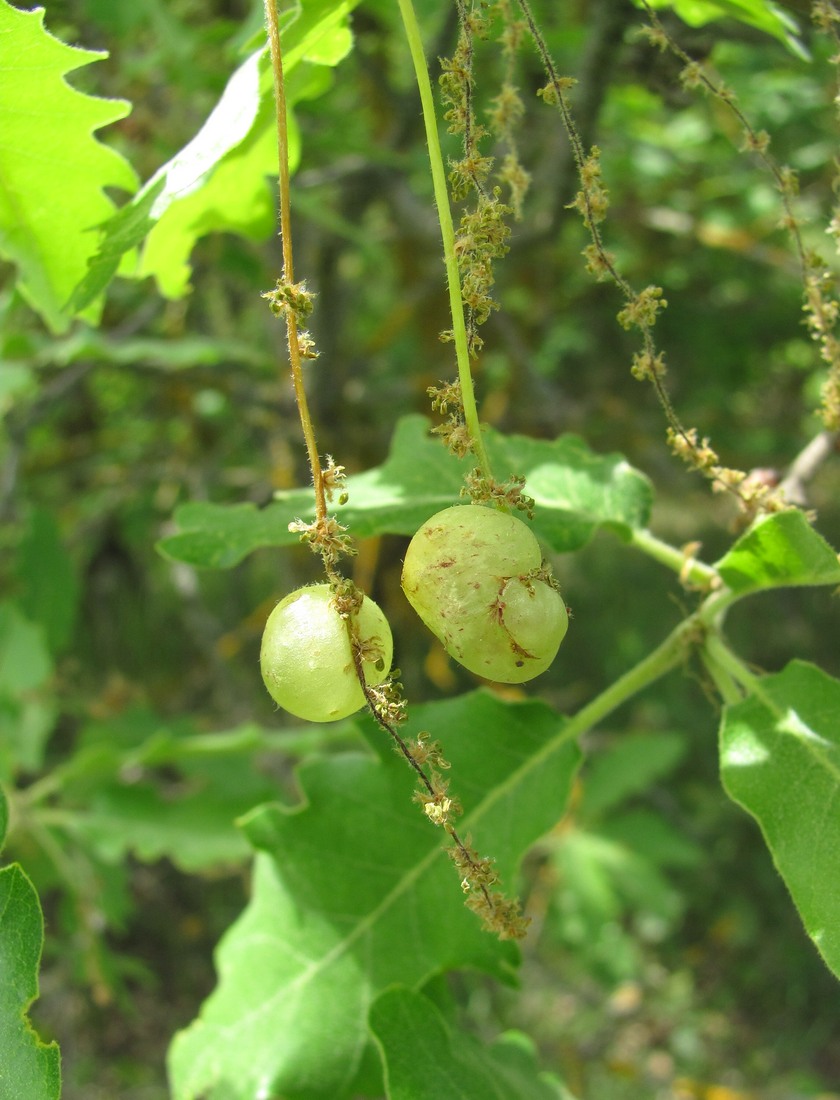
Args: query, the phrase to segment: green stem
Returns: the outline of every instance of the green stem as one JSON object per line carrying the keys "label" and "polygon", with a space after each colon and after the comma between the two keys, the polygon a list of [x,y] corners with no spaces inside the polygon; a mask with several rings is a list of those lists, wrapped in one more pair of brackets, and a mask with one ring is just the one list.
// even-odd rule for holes
{"label": "green stem", "polygon": [[722,627],[725,616],[730,606],[744,598],[744,593],[733,592],[730,588],[724,586],[710,594],[703,602],[697,613],[698,622],[708,630],[719,632]]}
{"label": "green stem", "polygon": [[719,633],[711,631],[706,634],[702,655],[704,662],[719,688],[726,703],[738,702],[747,694],[763,694],[760,688],[760,678],[750,671],[741,658],[728,647]]}
{"label": "green stem", "polygon": [[62,789],[66,778],[66,774],[70,769],[69,763],[64,767],[58,766],[41,778],[23,789],[15,792],[17,802],[23,807],[33,806],[47,799]]}
{"label": "green stem", "polygon": [[728,668],[720,664],[716,659],[713,651],[708,645],[704,645],[702,652],[703,662],[725,704],[730,705],[736,704],[743,699],[744,693]]}
{"label": "green stem", "polygon": [[427,140],[430,166],[444,253],[454,340],[465,420],[477,460],[483,474],[491,480],[492,474],[481,431],[470,364],[459,269],[455,253],[455,234],[449,200],[444,162],[437,127],[434,99],[421,37],[412,0],[398,0],[418,86]]}
{"label": "green stem", "polygon": [[684,551],[669,544],[658,538],[646,529],[632,531],[630,543],[644,553],[676,572],[685,582],[703,589],[709,589],[718,578],[717,571],[712,567],[692,557],[687,557]]}
{"label": "green stem", "polygon": [[[47,828],[59,828],[68,833],[72,833],[74,829],[84,820],[84,814],[73,810],[59,807],[38,807],[37,816],[38,825]],[[36,816],[33,813],[31,820]],[[34,831],[30,826],[30,832]]]}
{"label": "green stem", "polygon": [[359,734],[355,726],[346,724],[309,729],[287,729],[277,732],[256,729],[252,731],[193,735],[179,743],[175,759],[240,755],[245,752],[279,753],[291,757],[299,756],[340,745],[358,743]]}
{"label": "green stem", "polygon": [[[177,766],[182,761],[199,757],[223,757],[257,753],[278,753],[291,758],[324,749],[358,742],[359,734],[355,727],[347,723],[333,727],[290,729],[276,732],[254,728],[226,733],[198,734],[164,745],[153,739],[137,747],[115,762],[113,774],[117,774],[127,766]],[[72,760],[63,767],[59,766],[23,790],[6,793],[11,812],[18,805],[23,813],[61,792],[65,785],[78,776],[78,769]]]}
{"label": "green stem", "polygon": [[686,655],[696,630],[696,619],[692,617],[680,623],[655,650],[620,677],[599,695],[567,721],[559,736],[551,742],[552,751],[560,743],[576,739],[595,726],[619,706],[680,664]]}
{"label": "green stem", "polygon": [[[278,175],[281,239],[283,258],[283,280],[291,286],[294,282],[293,251],[291,228],[289,164],[287,114],[281,45],[275,0],[264,0],[264,5],[274,84],[276,126],[278,138]],[[287,339],[293,389],[313,480],[315,500],[316,519],[323,524],[327,516],[326,492],[316,438],[307,400],[301,357],[297,317],[291,308],[286,309]]]}

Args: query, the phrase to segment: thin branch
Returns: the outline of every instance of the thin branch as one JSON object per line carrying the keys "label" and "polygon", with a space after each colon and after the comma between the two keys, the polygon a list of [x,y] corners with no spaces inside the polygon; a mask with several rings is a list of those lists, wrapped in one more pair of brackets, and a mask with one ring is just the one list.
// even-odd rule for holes
{"label": "thin branch", "polygon": [[[498,891],[491,891],[485,881],[490,861],[482,860],[468,843],[464,842],[448,817],[451,812],[456,812],[457,802],[451,795],[446,795],[452,810],[444,811],[439,820],[427,814],[434,824],[442,824],[457,851],[456,863],[462,874],[462,881],[468,883],[471,892],[479,895],[481,900],[480,908],[487,926],[502,934],[502,938],[519,938],[524,934],[529,922],[520,916],[518,901],[512,901]],[[374,690],[367,683],[362,660],[358,648],[354,643],[352,623],[347,623],[356,674],[372,716],[381,729],[388,734],[396,748],[414,772],[429,798],[428,806],[439,805],[443,792],[432,781],[398,731],[396,724],[386,716]]]}
{"label": "thin branch", "polygon": [[[293,247],[292,243],[287,112],[280,37],[275,0],[264,0],[264,4],[274,79],[276,124],[278,137],[280,220],[283,257],[283,286],[294,291]],[[289,304],[285,310],[285,315],[292,382],[312,475],[315,495],[316,522],[323,523],[327,520],[326,494],[318,450],[304,385],[301,350],[298,327],[298,311]]]}
{"label": "thin branch", "polygon": [[816,474],[820,466],[832,455],[837,453],[840,446],[840,432],[824,430],[819,433],[803,448],[790,465],[787,473],[779,486],[786,499],[794,504],[804,506],[807,502],[806,485]]}

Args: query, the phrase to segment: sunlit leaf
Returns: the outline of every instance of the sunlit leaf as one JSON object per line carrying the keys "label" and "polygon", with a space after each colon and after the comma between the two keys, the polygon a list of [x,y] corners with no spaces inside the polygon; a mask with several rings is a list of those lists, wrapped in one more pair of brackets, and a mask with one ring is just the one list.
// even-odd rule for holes
{"label": "sunlit leaf", "polygon": [[99,227],[101,238],[97,252],[88,259],[88,270],[74,289],[67,307],[77,312],[84,310],[90,302],[103,292],[118,270],[125,254],[140,244],[148,235],[154,224],[152,210],[164,187],[165,179],[156,177],[138,195]]}
{"label": "sunlit leaf", "polygon": [[767,588],[793,586],[840,585],[840,562],[836,553],[814,529],[799,510],[789,510],[762,518],[743,535],[717,564],[721,577],[734,592],[745,593]]}
{"label": "sunlit leaf", "polygon": [[755,693],[740,703],[726,708],[720,734],[722,780],[729,795],[757,819],[778,870],[786,883],[807,930],[829,967],[840,977],[840,798],[840,731],[836,717],[840,711],[840,683],[813,665],[793,661],[781,673],[761,678]]}
{"label": "sunlit leaf", "polygon": [[[198,238],[212,232],[235,232],[250,238],[267,238],[276,218],[276,201],[271,180],[276,178],[278,163],[273,94],[273,79],[266,51],[260,49],[250,54],[230,77],[220,99],[195,137],[153,175],[136,197],[104,226],[100,248],[84,281],[77,287],[75,300],[78,305],[101,292],[113,276],[125,250],[143,245],[135,276],[154,275],[162,294],[176,298],[187,292],[191,270],[188,260]],[[282,28],[287,106],[324,93],[331,81],[327,68],[336,65],[353,46],[346,18],[358,0],[302,0],[285,18]],[[291,169],[296,168],[300,150],[293,114],[289,116]]]}
{"label": "sunlit leaf", "polygon": [[124,158],[95,139],[94,131],[127,115],[130,106],[124,101],[94,97],[78,91],[66,82],[65,74],[107,56],[104,52],[68,46],[43,29],[44,8],[23,12],[0,0],[0,116],[3,125],[0,146],[0,255],[18,266],[20,291],[53,331],[65,331],[72,317],[66,306],[69,295],[86,272],[88,259],[96,251],[98,240],[92,229],[107,219],[115,207],[102,189],[111,186],[133,191],[136,185],[135,174]]}

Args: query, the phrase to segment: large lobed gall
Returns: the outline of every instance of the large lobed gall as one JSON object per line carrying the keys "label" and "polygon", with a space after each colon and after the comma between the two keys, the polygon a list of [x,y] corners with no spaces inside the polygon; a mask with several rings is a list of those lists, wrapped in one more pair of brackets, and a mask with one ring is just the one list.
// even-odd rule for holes
{"label": "large lobed gall", "polygon": [[568,627],[568,614],[564,601],[554,585],[534,534],[521,520],[509,514],[479,505],[452,506],[434,515],[415,534],[405,556],[401,586],[414,609],[451,656],[470,671],[489,680],[504,683],[523,683],[545,671],[551,664]]}

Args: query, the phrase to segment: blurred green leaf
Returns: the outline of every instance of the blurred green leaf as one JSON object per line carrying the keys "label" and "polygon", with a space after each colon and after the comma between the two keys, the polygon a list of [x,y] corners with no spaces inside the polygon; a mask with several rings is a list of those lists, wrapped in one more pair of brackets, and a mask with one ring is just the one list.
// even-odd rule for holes
{"label": "blurred green leaf", "polygon": [[[72,828],[75,836],[80,837],[106,861],[115,862],[130,854],[149,863],[165,856],[187,873],[238,864],[250,854],[249,846],[235,824],[237,818],[276,793],[272,783],[256,774],[248,756],[214,761],[206,760],[182,771],[178,781],[165,782],[152,775],[126,779],[120,783],[119,773],[111,782],[99,780],[90,799],[75,811]],[[73,792],[67,791],[67,801],[72,800]]]}
{"label": "blurred green leaf", "polygon": [[532,1044],[521,1034],[504,1035],[490,1045],[484,1045],[471,1035],[448,1024],[433,1003],[422,994],[401,987],[387,990],[371,1006],[370,1023],[382,1055],[388,1100],[553,1100],[568,1100],[569,1095],[555,1076],[539,1072]]}
{"label": "blurred green leaf", "polygon": [[0,870],[0,1039],[0,1100],[58,1100],[61,1090],[60,1056],[57,1043],[42,1043],[27,1018],[27,1012],[38,995],[38,970],[43,942],[43,920],[36,891],[18,864]]}
{"label": "blurred green leaf", "polygon": [[837,811],[840,798],[840,683],[813,665],[797,661],[788,665],[781,673],[761,678],[754,694],[738,704],[726,708],[720,731],[721,772],[726,792],[758,821],[779,873],[785,881],[806,928],[829,967],[840,976],[840,816]]}
{"label": "blurred green leaf", "polygon": [[[241,337],[231,338],[184,334],[176,341],[166,338],[107,334],[102,330],[79,326],[65,337],[53,339],[36,350],[26,349],[27,360],[41,367],[65,366],[80,362],[134,366],[141,362],[146,369],[153,369],[162,374],[203,367],[228,368],[233,364],[243,364],[254,368],[270,362],[270,351],[261,349],[256,343],[245,343]],[[11,374],[18,370],[30,370],[5,361],[0,376],[0,402],[2,402],[2,387],[6,370]],[[31,381],[31,389],[36,390],[37,386],[34,376]]]}
{"label": "blurred green leaf", "polygon": [[47,684],[53,672],[53,665],[40,627],[27,619],[13,603],[2,603],[0,607],[0,778],[8,781],[20,770],[35,772],[41,766],[45,742],[54,725],[57,711]]}
{"label": "blurred green leaf", "polygon": [[[798,35],[799,28],[795,19],[778,5],[767,0],[648,0],[652,8],[671,8],[686,23],[692,26],[701,26],[727,17],[757,28],[778,39],[799,57],[806,58],[807,53]],[[640,7],[639,0],[633,0]]]}
{"label": "blurred green leaf", "polygon": [[[116,862],[130,854],[149,863],[165,856],[187,873],[241,863],[249,855],[249,847],[234,825],[235,819],[253,805],[254,801],[233,797],[223,798],[217,790],[202,787],[168,798],[148,783],[100,789],[90,809],[79,814],[73,826],[73,833],[99,854],[105,861]],[[260,797],[267,797],[264,789]]]}
{"label": "blurred green leaf", "polygon": [[767,588],[793,586],[840,585],[840,562],[836,553],[812,527],[801,511],[789,510],[762,518],[741,537],[717,564],[721,577],[734,592],[742,594]]}
{"label": "blurred green leaf", "polygon": [[684,738],[668,733],[636,733],[620,738],[605,751],[594,752],[581,777],[582,794],[575,808],[574,826],[551,838],[548,844],[557,874],[557,887],[549,923],[562,943],[575,954],[576,960],[597,978],[611,982],[638,978],[641,961],[640,942],[658,942],[670,931],[683,912],[684,898],[668,879],[669,867],[693,868],[703,861],[703,850],[661,815],[643,807],[615,812],[628,798],[645,793],[678,764],[686,749]]}
{"label": "blurred green leaf", "polygon": [[0,693],[22,695],[42,685],[52,672],[52,663],[45,645],[41,630],[24,616],[12,602],[0,604]]}
{"label": "blurred green leaf", "polygon": [[690,868],[695,867],[705,859],[705,852],[699,843],[675,829],[674,824],[660,814],[644,808],[639,808],[614,814],[598,824],[597,831],[600,836],[622,844],[638,855],[643,857],[658,867]]}
{"label": "blurred green leaf", "polygon": [[0,255],[18,266],[20,291],[54,332],[66,331],[72,317],[66,306],[69,295],[86,271],[88,258],[96,251],[97,239],[90,231],[108,217],[114,206],[102,189],[115,186],[132,192],[137,185],[133,170],[119,154],[96,141],[94,131],[125,116],[130,108],[126,102],[93,97],[73,89],[64,78],[67,73],[107,56],[104,52],[69,47],[43,28],[44,10],[21,11],[0,0],[0,35],[3,45],[3,64],[0,68],[0,116],[3,120],[3,139],[0,145]]}
{"label": "blurred green leaf", "polygon": [[[578,437],[564,436],[550,442],[487,431],[486,446],[498,477],[516,473],[526,476],[526,491],[535,499],[537,507],[532,529],[556,552],[570,552],[586,544],[600,526],[607,526],[624,535],[648,522],[652,493],[647,479],[618,455],[596,456]],[[397,423],[389,455],[383,465],[347,479],[348,504],[336,508],[336,514],[357,538],[386,533],[410,535],[436,511],[459,502],[464,475],[471,467],[469,460],[458,462],[429,432],[429,422],[421,416],[406,416]],[[278,493],[274,503],[261,510],[250,504],[227,506],[199,503],[183,504],[174,515],[181,530],[157,544],[165,555],[200,567],[229,568],[260,546],[296,545],[300,538],[287,527],[296,518],[311,519],[314,515],[314,498],[311,488]]]}
{"label": "blurred green leaf", "polygon": [[633,795],[646,790],[658,779],[673,769],[685,752],[684,740],[674,733],[635,733],[621,738],[606,750],[593,755],[584,772],[583,779],[583,794],[577,813],[581,821],[592,821]]}
{"label": "blurred green leaf", "polygon": [[0,417],[4,416],[14,405],[19,398],[29,395],[35,391],[37,386],[34,374],[30,366],[7,362],[4,355],[3,369],[0,373]]}
{"label": "blurred green leaf", "polygon": [[641,942],[662,940],[681,915],[684,907],[683,897],[651,859],[633,847],[630,838],[574,829],[563,835],[552,851],[557,877],[557,888],[550,921],[560,939],[581,964],[602,980],[614,982],[637,977],[641,958]]}
{"label": "blurred green leaf", "polygon": [[252,850],[234,822],[248,810],[276,795],[276,784],[255,768],[254,755],[265,744],[261,729],[251,726],[219,734],[196,735],[190,721],[169,722],[149,710],[132,709],[113,719],[89,724],[80,734],[78,751],[61,767],[61,802],[66,830],[106,862],[114,863],[130,854],[149,863],[165,856],[187,873],[228,866],[246,859]]}
{"label": "blurred green leaf", "polygon": [[71,558],[62,544],[58,527],[51,513],[41,509],[34,509],[29,518],[26,532],[19,548],[17,573],[24,587],[19,601],[28,618],[41,626],[51,653],[58,653],[68,644],[75,620],[78,598],[78,583]]}
{"label": "blurred green leaf", "polygon": [[5,793],[0,786],[0,851],[2,851],[5,841],[9,822],[8,803]]}
{"label": "blurred green leaf", "polygon": [[[251,842],[262,851],[257,859],[252,902],[221,943],[218,953],[219,984],[196,1021],[176,1037],[169,1056],[175,1100],[246,1100],[257,1093],[343,1097],[357,1070],[367,1043],[367,1011],[374,997],[391,983],[417,984],[437,971],[468,965],[505,978],[517,959],[516,948],[485,933],[474,915],[465,908],[455,872],[440,847],[443,839],[412,801],[413,777],[378,729],[367,719],[362,726],[378,757],[351,754],[304,762],[297,773],[304,800],[295,811],[271,805],[255,810],[242,824]],[[451,762],[453,787],[465,808],[459,827],[481,850],[492,854],[509,891],[521,856],[562,815],[579,755],[574,745],[556,743],[561,720],[549,707],[535,702],[507,705],[486,691],[414,708],[405,733],[409,737],[429,727],[441,736]]]}

